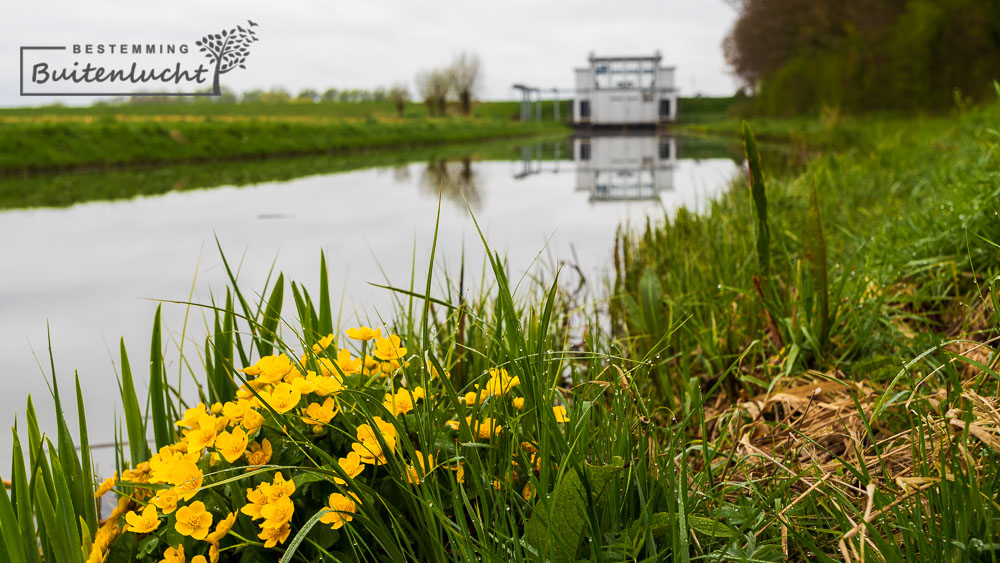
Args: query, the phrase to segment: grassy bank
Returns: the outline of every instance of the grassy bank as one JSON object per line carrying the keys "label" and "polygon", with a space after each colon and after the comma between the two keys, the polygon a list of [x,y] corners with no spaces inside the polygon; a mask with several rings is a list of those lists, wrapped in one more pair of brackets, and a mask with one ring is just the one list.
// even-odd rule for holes
{"label": "grassy bank", "polygon": [[[746,535],[736,542],[741,549],[770,542],[791,559],[825,558],[895,560],[996,560],[1000,536],[997,474],[1000,466],[995,409],[1000,400],[996,345],[1000,320],[997,315],[1000,226],[995,205],[1000,191],[998,105],[950,118],[762,121],[754,126],[765,138],[795,140],[812,148],[812,162],[803,173],[770,175],[766,159],[760,164],[763,173],[719,199],[702,217],[680,212],[675,219],[623,237],[616,260],[618,297],[613,305],[616,335],[634,357],[647,357],[653,364],[652,379],[665,420],[692,415],[703,423],[687,428],[688,439],[700,441],[697,488],[724,523]],[[733,123],[699,125],[698,131],[734,134]]]}
{"label": "grassy bank", "polygon": [[551,122],[525,123],[497,120],[455,118],[410,120],[341,120],[321,121],[303,120],[166,116],[140,119],[49,120],[19,119],[0,123],[0,172],[12,173],[30,171],[130,164],[153,164],[171,162],[203,162],[223,160],[400,148],[535,135],[565,130],[563,125]]}

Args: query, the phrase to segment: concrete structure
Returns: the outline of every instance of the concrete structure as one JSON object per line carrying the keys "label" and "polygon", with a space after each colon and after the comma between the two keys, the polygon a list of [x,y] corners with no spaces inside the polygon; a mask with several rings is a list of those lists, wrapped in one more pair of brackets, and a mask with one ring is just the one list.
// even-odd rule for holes
{"label": "concrete structure", "polygon": [[573,123],[578,126],[654,127],[674,120],[677,113],[677,91],[674,85],[674,67],[660,67],[661,54],[649,56],[589,57],[589,67],[576,69],[576,98],[573,104]]}
{"label": "concrete structure", "polygon": [[673,138],[653,135],[627,135],[623,136],[599,136],[575,138],[573,142],[573,158],[576,163],[576,190],[590,192],[590,201],[634,200],[659,199],[661,192],[673,190],[673,178],[677,160],[676,145]]}

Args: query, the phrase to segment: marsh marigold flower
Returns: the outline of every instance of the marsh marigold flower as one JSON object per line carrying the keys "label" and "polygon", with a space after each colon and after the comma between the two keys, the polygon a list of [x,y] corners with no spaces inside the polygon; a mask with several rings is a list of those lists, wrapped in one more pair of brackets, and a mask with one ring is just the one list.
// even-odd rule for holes
{"label": "marsh marigold flower", "polygon": [[360,457],[362,462],[375,465],[381,465],[386,463],[386,456],[378,437],[381,436],[382,440],[391,452],[394,453],[398,435],[394,426],[379,417],[372,417],[378,430],[374,430],[370,424],[363,424],[358,427],[356,434],[359,442],[352,444],[352,448]]}
{"label": "marsh marigold flower", "polygon": [[211,513],[207,512],[204,504],[200,501],[195,501],[189,505],[179,508],[176,515],[175,530],[180,534],[184,536],[190,536],[197,540],[204,540],[207,536],[213,520]]}
{"label": "marsh marigold flower", "polygon": [[[361,474],[365,467],[361,460],[360,455],[354,451],[350,451],[345,458],[338,458],[338,465],[352,480]],[[335,483],[343,485],[347,482],[339,477],[335,476],[334,479]]]}
{"label": "marsh marigold flower", "polygon": [[264,547],[269,549],[285,542],[290,534],[290,527],[287,523],[278,528],[264,528],[258,535],[259,538],[265,541]]}
{"label": "marsh marigold flower", "polygon": [[180,499],[181,492],[176,488],[159,490],[150,502],[165,514],[170,514],[175,510]]}
{"label": "marsh marigold flower", "polygon": [[274,388],[270,393],[261,390],[260,395],[270,407],[274,409],[277,413],[282,414],[297,406],[301,398],[301,394],[291,385],[287,383],[281,383]]}
{"label": "marsh marigold flower", "polygon": [[383,405],[393,416],[397,416],[408,413],[413,410],[417,401],[425,397],[425,392],[422,387],[418,387],[411,391],[405,388],[400,388],[395,394],[389,393],[385,394]]}
{"label": "marsh marigold flower", "polygon": [[155,506],[151,505],[147,505],[141,514],[131,511],[124,516],[127,524],[125,530],[131,532],[142,534],[148,533],[157,529],[160,524]]}
{"label": "marsh marigold flower", "polygon": [[338,412],[338,408],[336,400],[332,397],[329,397],[321,404],[313,402],[308,405],[305,410],[302,419],[304,423],[314,426],[316,430],[320,429],[322,425],[329,423]]}
{"label": "marsh marigold flower", "polygon": [[407,348],[401,346],[401,341],[399,335],[391,335],[387,338],[376,338],[374,347],[373,354],[377,359],[384,361],[398,360],[405,356],[407,352]]}
{"label": "marsh marigold flower", "polygon": [[186,561],[183,545],[181,543],[176,547],[168,547],[164,553],[164,559],[159,563],[185,563]]}
{"label": "marsh marigold flower", "polygon": [[511,377],[505,369],[499,368],[489,370],[489,378],[484,389],[487,394],[495,396],[501,396],[520,383],[518,376]]}
{"label": "marsh marigold flower", "polygon": [[569,422],[569,418],[567,414],[567,410],[565,406],[560,406],[553,407],[553,412],[557,423],[562,423]]}
{"label": "marsh marigold flower", "polygon": [[334,335],[332,333],[320,339],[317,343],[313,345],[312,349],[315,354],[319,354],[324,350],[330,346],[334,340]]}
{"label": "marsh marigold flower", "polygon": [[223,432],[218,435],[215,442],[216,449],[228,463],[232,463],[241,458],[246,450],[248,443],[248,436],[241,427],[235,427],[232,432]]}
{"label": "marsh marigold flower", "polygon": [[256,467],[266,465],[270,460],[273,452],[271,444],[268,439],[264,438],[261,443],[254,442],[246,453],[249,466],[247,470],[251,470]]}
{"label": "marsh marigold flower", "polygon": [[94,494],[94,498],[99,498],[108,492],[117,484],[118,478],[118,474],[116,471],[112,476],[104,480],[97,489]]}
{"label": "marsh marigold flower", "polygon": [[331,529],[336,530],[342,527],[346,522],[350,522],[357,510],[358,498],[350,492],[348,496],[338,493],[332,493],[329,498],[327,506],[325,508],[330,511],[322,515],[319,522],[326,524],[331,524]]}
{"label": "marsh marigold flower", "polygon": [[282,380],[294,367],[291,361],[284,353],[279,356],[267,356],[260,359],[253,366],[247,367],[242,370],[246,375],[255,376],[254,386],[259,386],[265,384],[274,384]]}
{"label": "marsh marigold flower", "polygon": [[230,531],[236,519],[236,513],[232,512],[225,518],[219,521],[214,531],[209,534],[206,539],[209,543],[218,544]]}
{"label": "marsh marigold flower", "polygon": [[371,328],[362,326],[362,327],[347,329],[346,334],[348,337],[355,340],[366,341],[372,340],[381,337],[381,328],[371,329]]}

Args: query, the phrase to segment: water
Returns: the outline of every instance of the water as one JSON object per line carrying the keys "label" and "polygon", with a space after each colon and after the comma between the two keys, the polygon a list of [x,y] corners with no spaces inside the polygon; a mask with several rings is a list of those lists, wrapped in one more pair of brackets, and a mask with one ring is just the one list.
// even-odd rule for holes
{"label": "water", "polygon": [[[725,146],[711,150],[666,137],[616,137],[535,142],[487,156],[502,160],[480,160],[481,156],[445,158],[251,184],[168,190],[159,195],[0,212],[0,349],[5,375],[0,410],[11,424],[16,412],[22,428],[26,396],[33,395],[43,429],[51,435],[56,425],[43,372],[48,373],[47,329],[51,332],[54,360],[64,393],[71,394],[74,369],[83,383],[91,443],[113,442],[114,412],[121,413],[116,382],[119,339],[124,336],[139,387],[144,387],[152,320],[158,299],[204,303],[223,298],[227,278],[216,246],[216,238],[238,274],[243,290],[260,290],[272,267],[314,291],[318,287],[320,249],[325,250],[334,295],[344,294],[344,329],[357,317],[391,320],[392,295],[368,282],[408,287],[415,255],[418,274],[426,270],[437,207],[437,187],[443,188],[437,267],[457,274],[463,251],[469,271],[482,271],[482,249],[468,205],[493,248],[507,255],[514,280],[535,263],[535,272],[546,277],[562,259],[574,262],[591,283],[600,283],[610,264],[615,231],[621,223],[641,224],[683,206],[697,210],[726,189],[741,169]],[[164,303],[164,339],[173,351],[183,342],[190,362],[197,363],[207,329],[200,309]],[[55,183],[68,186],[142,182],[145,191],[170,171],[157,170],[18,179],[43,192]],[[191,392],[194,384],[173,355],[167,362],[168,380]],[[101,475],[114,469],[110,448],[95,451]],[[9,467],[10,435],[0,432],[0,468]],[[227,166],[269,169],[268,162]],[[186,172],[189,185],[200,171]],[[699,158],[685,158],[685,146]],[[75,410],[67,414],[75,429]],[[479,146],[468,153],[483,154]]]}

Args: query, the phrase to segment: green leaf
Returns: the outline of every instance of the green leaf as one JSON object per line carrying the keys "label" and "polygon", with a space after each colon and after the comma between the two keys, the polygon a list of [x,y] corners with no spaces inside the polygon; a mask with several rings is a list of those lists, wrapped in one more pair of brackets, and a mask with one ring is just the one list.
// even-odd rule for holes
{"label": "green leaf", "polygon": [[319,325],[318,329],[322,336],[333,333],[333,325],[329,287],[328,273],[325,259],[325,255],[321,250],[320,280],[319,297],[320,302],[319,321]]}
{"label": "green leaf", "polygon": [[123,338],[120,343],[121,365],[121,395],[129,443],[132,468],[150,457],[145,431],[142,412],[140,408],[135,389],[134,382]]}
{"label": "green leaf", "polygon": [[157,450],[172,443],[175,439],[171,430],[170,418],[167,413],[166,408],[167,401],[165,375],[162,352],[161,331],[161,306],[158,305],[154,318],[150,351],[150,379],[149,388],[151,412],[155,444]]}
{"label": "green leaf", "polygon": [[756,226],[757,238],[756,242],[758,263],[761,277],[767,279],[770,266],[769,247],[769,229],[767,215],[767,205],[764,180],[756,141],[750,125],[744,121],[743,126],[745,153],[750,171],[750,187],[757,221]]}
{"label": "green leaf", "polygon": [[78,485],[83,497],[85,522],[89,530],[96,530],[98,525],[97,510],[96,502],[93,496],[94,488],[94,482],[92,456],[89,443],[89,436],[79,374],[77,372],[75,381],[78,415],[78,427],[80,439],[80,446],[81,458],[80,462],[81,476]]}
{"label": "green leaf", "polygon": [[809,260],[818,309],[816,313],[820,345],[825,348],[829,333],[829,298],[827,256],[827,250],[823,232],[822,219],[816,188],[814,184],[810,189],[809,205],[807,215],[805,238],[804,242],[806,257]]}
{"label": "green leaf", "polygon": [[709,518],[689,514],[687,517],[689,528],[701,534],[721,538],[734,538],[738,533],[733,529],[725,524]]}
{"label": "green leaf", "polygon": [[283,274],[279,274],[275,286],[267,303],[262,322],[262,327],[260,337],[258,340],[258,350],[261,357],[272,355],[273,349],[273,343],[277,336],[277,329],[282,308],[284,283]]}
{"label": "green leaf", "polygon": [[588,507],[596,504],[616,475],[624,469],[621,458],[616,458],[612,464],[602,466],[584,465],[585,483],[578,471],[567,471],[558,483],[549,499],[537,502],[535,510],[525,527],[525,541],[537,549],[542,556],[557,561],[574,561],[588,525]]}
{"label": "green leaf", "polygon": [[28,559],[24,551],[24,545],[20,536],[20,527],[12,504],[5,488],[0,493],[0,537],[3,541],[3,549],[0,553],[4,558],[4,560],[13,563],[27,563]]}

